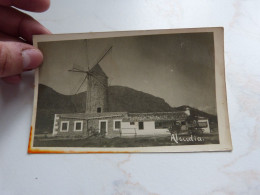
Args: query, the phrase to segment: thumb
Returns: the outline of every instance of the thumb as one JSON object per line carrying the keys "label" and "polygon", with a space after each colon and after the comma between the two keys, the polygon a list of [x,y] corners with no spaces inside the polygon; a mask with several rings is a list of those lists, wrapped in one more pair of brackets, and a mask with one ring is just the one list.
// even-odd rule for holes
{"label": "thumb", "polygon": [[41,52],[37,49],[30,45],[24,43],[14,42],[1,42],[0,40],[0,77],[5,77],[13,75],[17,75],[23,72],[23,71],[33,69],[38,67],[41,63],[43,59],[43,56]]}

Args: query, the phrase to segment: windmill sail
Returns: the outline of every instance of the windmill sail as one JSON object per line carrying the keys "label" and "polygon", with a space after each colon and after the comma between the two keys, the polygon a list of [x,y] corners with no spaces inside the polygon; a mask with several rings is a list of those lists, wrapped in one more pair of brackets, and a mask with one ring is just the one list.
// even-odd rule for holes
{"label": "windmill sail", "polygon": [[[87,63],[88,67],[88,70],[86,71],[82,70],[78,68],[75,68],[73,64],[73,68],[67,71],[78,73],[81,73],[86,74],[84,78],[77,89],[75,94],[77,94],[78,93],[85,82],[87,79],[89,83],[90,76],[91,77],[93,77],[97,82],[101,84],[101,86],[105,87],[105,88],[107,87],[107,83],[102,83],[104,82],[100,81],[99,77],[107,77],[101,68],[100,67],[101,71],[94,71],[95,67],[99,66],[99,64],[106,56],[111,50],[112,49],[112,45],[108,50],[106,50],[104,54],[98,59],[95,65],[91,67],[91,70],[89,67],[89,62]],[[89,61],[88,52],[87,53],[87,61]],[[87,42],[86,43],[87,45]]]}
{"label": "windmill sail", "polygon": [[86,80],[88,76],[87,74],[84,78],[84,80],[82,81],[75,94],[77,94],[83,85]]}
{"label": "windmill sail", "polygon": [[[78,93],[86,81],[87,81],[87,86],[86,107],[86,112],[104,112],[108,111],[108,101],[107,97],[108,91],[108,78],[107,76],[100,66],[100,62],[105,58],[110,51],[111,51],[112,47],[110,47],[97,61],[95,65],[90,68],[89,63],[87,63],[88,67],[88,70],[84,70],[74,67],[67,71],[83,74],[85,74],[84,78],[78,87],[76,91],[76,95]],[[88,60],[88,55],[87,57],[87,62]]]}
{"label": "windmill sail", "polygon": [[112,48],[112,45],[104,54],[97,62],[96,64],[99,64],[104,58]]}

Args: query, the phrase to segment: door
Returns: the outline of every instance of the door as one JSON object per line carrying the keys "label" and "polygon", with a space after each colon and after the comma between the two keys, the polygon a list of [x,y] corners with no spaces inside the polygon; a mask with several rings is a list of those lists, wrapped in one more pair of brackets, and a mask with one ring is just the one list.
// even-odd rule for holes
{"label": "door", "polygon": [[143,122],[139,122],[139,130],[144,130],[144,123]]}
{"label": "door", "polygon": [[107,131],[107,121],[100,121],[100,131],[101,135],[105,135]]}

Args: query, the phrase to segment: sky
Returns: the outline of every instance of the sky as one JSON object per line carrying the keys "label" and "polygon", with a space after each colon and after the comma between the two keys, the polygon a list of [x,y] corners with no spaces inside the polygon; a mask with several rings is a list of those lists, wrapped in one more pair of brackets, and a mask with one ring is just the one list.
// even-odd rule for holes
{"label": "sky", "polygon": [[[214,61],[214,41],[212,33],[188,33],[184,34],[156,35],[127,37],[68,41],[46,42],[39,43],[39,47],[42,51],[44,56],[44,62],[40,69],[40,83],[48,86],[60,93],[67,95],[74,95],[85,76],[84,73],[79,73],[69,72],[68,70],[74,67],[83,70],[93,67],[105,52],[108,49],[112,46],[112,49],[100,63],[100,65],[109,78],[109,85],[114,85],[125,86],[157,96],[162,98],[173,107],[184,105],[188,105],[194,107],[212,114],[216,114],[215,74]],[[87,80],[79,91],[79,93],[87,90]]]}

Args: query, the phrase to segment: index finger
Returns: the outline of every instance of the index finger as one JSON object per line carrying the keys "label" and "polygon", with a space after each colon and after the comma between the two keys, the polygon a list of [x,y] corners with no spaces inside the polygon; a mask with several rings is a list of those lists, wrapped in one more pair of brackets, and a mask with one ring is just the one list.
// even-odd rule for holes
{"label": "index finger", "polygon": [[50,5],[50,0],[0,0],[0,5],[5,6],[13,6],[24,10],[36,12],[42,12],[48,9]]}

